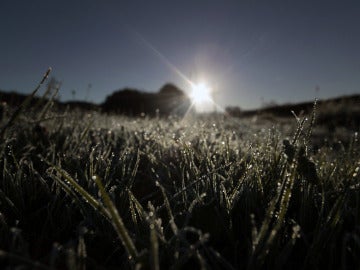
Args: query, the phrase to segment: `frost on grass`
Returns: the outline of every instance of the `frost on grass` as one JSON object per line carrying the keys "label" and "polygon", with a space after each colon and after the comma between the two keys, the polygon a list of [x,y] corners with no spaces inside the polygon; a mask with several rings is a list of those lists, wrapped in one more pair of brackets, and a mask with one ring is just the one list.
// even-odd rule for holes
{"label": "frost on grass", "polygon": [[206,117],[156,119],[144,117],[134,118],[79,112],[66,112],[59,117],[35,123],[31,119],[38,119],[38,113],[34,111],[20,117],[7,128],[1,146],[0,167],[2,168],[0,186],[0,258],[9,267],[40,265],[45,268],[82,268],[96,265],[106,268],[185,268],[190,266],[227,269],[306,268],[345,269],[359,267],[359,186],[360,149],[357,133],[341,131],[347,142],[340,147],[338,141],[318,143],[317,130],[306,121],[292,119],[287,122],[262,120],[255,123],[250,119],[236,119],[218,115]]}

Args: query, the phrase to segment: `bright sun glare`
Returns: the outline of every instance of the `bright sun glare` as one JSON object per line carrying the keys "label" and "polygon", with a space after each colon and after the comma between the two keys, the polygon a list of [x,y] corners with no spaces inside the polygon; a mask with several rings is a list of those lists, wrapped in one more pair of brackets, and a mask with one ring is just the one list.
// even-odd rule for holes
{"label": "bright sun glare", "polygon": [[203,82],[196,84],[192,84],[192,89],[191,98],[194,103],[198,105],[199,105],[210,102],[212,100],[211,97],[211,88],[207,85],[204,83]]}

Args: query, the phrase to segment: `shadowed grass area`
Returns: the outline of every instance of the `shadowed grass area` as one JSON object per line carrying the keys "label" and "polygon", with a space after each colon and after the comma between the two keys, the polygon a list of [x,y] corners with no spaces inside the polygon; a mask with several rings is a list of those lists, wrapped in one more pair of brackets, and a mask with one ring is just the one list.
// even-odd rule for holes
{"label": "shadowed grass area", "polygon": [[77,111],[56,115],[48,102],[45,113],[42,109],[15,112],[9,119],[4,118],[1,124],[5,128],[0,146],[0,265],[10,267],[22,266],[46,269],[120,269],[185,269],[278,269],[282,268],[303,269],[355,269],[360,267],[360,216],[359,177],[360,157],[358,133],[348,132],[346,146],[334,148],[329,144],[313,150],[314,117],[293,119],[286,128],[269,121],[257,126],[246,120],[227,118],[219,115],[181,120],[173,116],[167,119],[132,118]]}

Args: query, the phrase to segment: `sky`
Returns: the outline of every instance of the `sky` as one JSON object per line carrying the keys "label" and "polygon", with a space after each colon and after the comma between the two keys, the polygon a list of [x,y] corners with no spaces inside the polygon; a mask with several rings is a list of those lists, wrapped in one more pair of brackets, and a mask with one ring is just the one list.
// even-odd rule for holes
{"label": "sky", "polygon": [[194,83],[203,82],[212,88],[214,101],[222,107],[237,106],[243,109],[257,108],[270,103],[293,103],[360,93],[360,1],[305,1],[240,1],[214,0],[150,1],[40,0],[0,0],[0,89],[7,91],[15,90],[22,93],[30,93],[37,85],[48,67],[52,67],[51,76],[62,82],[60,93],[61,100],[84,100],[101,104],[113,91],[128,87],[151,92],[157,91],[166,83],[171,82],[187,93],[191,91],[189,81]]}

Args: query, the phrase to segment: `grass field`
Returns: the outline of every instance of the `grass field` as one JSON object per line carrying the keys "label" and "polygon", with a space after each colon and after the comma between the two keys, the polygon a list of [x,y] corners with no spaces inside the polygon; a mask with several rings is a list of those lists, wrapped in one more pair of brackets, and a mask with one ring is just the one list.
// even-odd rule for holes
{"label": "grass field", "polygon": [[316,114],[281,121],[275,118],[251,119],[236,119],[221,115],[195,116],[184,119],[170,117],[165,119],[151,118],[133,118],[105,115],[95,112],[71,111],[57,112],[45,102],[36,108],[21,107],[4,113],[1,124],[0,167],[0,267],[4,269],[360,269],[360,144],[357,132],[346,130],[340,133],[346,144],[328,131],[324,134],[316,125]]}

